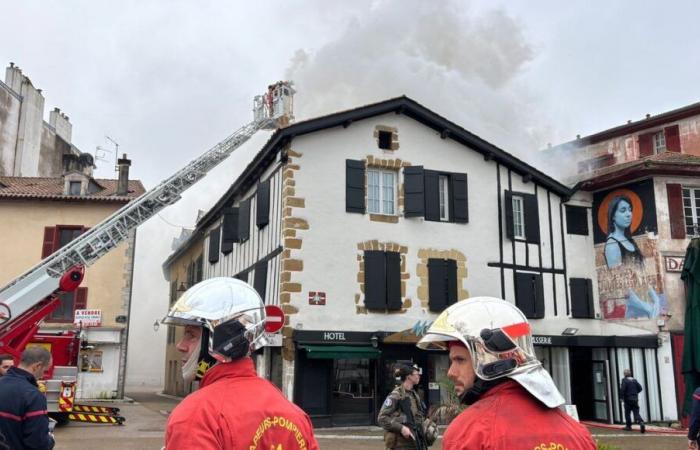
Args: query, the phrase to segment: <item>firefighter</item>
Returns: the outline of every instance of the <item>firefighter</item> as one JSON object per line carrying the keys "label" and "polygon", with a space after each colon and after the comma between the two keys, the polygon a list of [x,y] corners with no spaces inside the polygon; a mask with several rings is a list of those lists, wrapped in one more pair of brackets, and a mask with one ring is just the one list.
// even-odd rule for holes
{"label": "firefighter", "polygon": [[[425,407],[415,389],[420,381],[420,369],[416,366],[411,366],[404,364],[399,364],[394,371],[395,378],[399,379],[400,383],[386,398],[378,415],[378,423],[385,431],[385,448],[390,449],[415,449],[419,448],[416,441],[420,438],[412,427],[420,425],[425,417]],[[412,419],[408,417],[402,406],[407,399],[410,404]]]}
{"label": "firefighter", "polygon": [[9,368],[14,366],[14,360],[12,355],[8,354],[0,354],[0,377],[5,375],[9,369]]}
{"label": "firefighter", "polygon": [[253,449],[318,450],[310,419],[300,408],[288,401],[273,384],[257,376],[250,353],[265,345],[264,328],[265,318],[264,305],[259,295],[250,285],[233,278],[214,278],[200,282],[191,288],[177,301],[163,321],[166,325],[185,326],[184,337],[177,343],[177,348],[183,355],[183,376],[187,382],[200,378],[200,388],[183,400],[172,412],[167,422],[165,439],[166,449],[209,449],[246,450]]}
{"label": "firefighter", "polygon": [[435,348],[449,349],[450,366],[447,375],[455,383],[455,390],[464,404],[471,405],[450,424],[444,435],[443,450],[473,450],[478,449],[505,450],[537,450],[553,448],[565,448],[569,450],[596,450],[596,445],[587,429],[558,408],[565,402],[550,376],[535,356],[530,325],[521,311],[505,300],[487,297],[475,297],[454,304],[441,313],[418,344],[422,349]]}

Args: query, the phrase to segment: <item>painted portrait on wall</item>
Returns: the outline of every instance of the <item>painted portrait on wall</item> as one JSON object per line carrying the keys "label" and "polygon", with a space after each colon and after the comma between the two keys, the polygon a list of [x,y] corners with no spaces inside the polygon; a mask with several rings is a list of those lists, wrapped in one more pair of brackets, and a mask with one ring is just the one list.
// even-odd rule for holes
{"label": "painted portrait on wall", "polygon": [[596,262],[602,315],[606,319],[654,319],[667,310],[666,300],[663,292],[663,277],[658,272],[656,261],[658,254],[655,235],[657,231],[656,211],[654,197],[653,180],[646,180],[640,182],[594,194],[594,215],[595,221],[594,240],[596,248]]}

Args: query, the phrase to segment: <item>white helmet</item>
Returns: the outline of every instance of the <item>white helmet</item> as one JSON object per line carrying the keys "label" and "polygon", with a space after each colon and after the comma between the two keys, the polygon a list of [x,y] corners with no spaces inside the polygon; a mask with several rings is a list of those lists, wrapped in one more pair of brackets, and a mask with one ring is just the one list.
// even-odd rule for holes
{"label": "white helmet", "polygon": [[490,297],[475,297],[455,303],[441,313],[417,345],[424,350],[433,347],[445,349],[448,341],[458,341],[465,345],[470,352],[474,369],[478,378],[487,382],[507,377],[515,380],[537,398],[550,408],[563,404],[564,400],[551,378],[535,355],[530,325],[522,312],[512,304],[504,300]]}
{"label": "white helmet", "polygon": [[263,302],[256,290],[245,282],[234,278],[220,277],[205,280],[194,285],[178,299],[162,322],[168,325],[189,325],[200,326],[204,328],[202,347],[207,349],[209,354],[219,361],[237,359],[267,344],[264,337],[265,311]]}

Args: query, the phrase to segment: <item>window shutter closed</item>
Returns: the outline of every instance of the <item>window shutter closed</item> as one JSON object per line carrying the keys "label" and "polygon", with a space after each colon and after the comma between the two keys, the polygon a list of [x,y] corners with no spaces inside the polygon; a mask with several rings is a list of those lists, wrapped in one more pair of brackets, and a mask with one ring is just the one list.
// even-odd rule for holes
{"label": "window shutter closed", "polygon": [[452,196],[452,206],[454,222],[461,223],[468,223],[468,195],[467,174],[457,173],[451,174]]}
{"label": "window shutter closed", "polygon": [[583,235],[589,235],[587,210],[585,207],[566,205],[566,216],[567,232],[568,234]]}
{"label": "window shutter closed", "polygon": [[653,133],[648,133],[646,134],[641,134],[638,136],[639,150],[639,158],[653,155],[653,145],[652,143]]}
{"label": "window shutter closed", "polygon": [[513,209],[512,200],[512,191],[505,191],[504,199],[505,207],[505,220],[506,236],[513,241],[514,237]]}
{"label": "window shutter closed", "polygon": [[258,185],[256,197],[257,206],[256,207],[256,224],[258,228],[264,228],[269,222],[270,196],[270,181],[266,180]]}
{"label": "window shutter closed", "polygon": [[346,160],[346,212],[365,213],[365,166],[364,161]]}
{"label": "window shutter closed", "polygon": [[446,308],[448,302],[446,288],[446,267],[445,260],[441,259],[428,259],[428,276],[429,298],[429,311],[440,312]]}
{"label": "window shutter closed", "polygon": [[537,196],[528,194],[529,195],[523,195],[524,203],[524,216],[526,240],[527,242],[540,244],[539,214]]}
{"label": "window shutter closed", "polygon": [[267,261],[261,261],[255,264],[254,284],[254,288],[258,293],[262,299],[265,304],[266,289],[267,279],[267,274],[268,266]]}
{"label": "window shutter closed", "polygon": [[679,184],[666,184],[669,211],[671,238],[674,239],[685,239],[686,235],[685,222],[682,194],[682,186]]}
{"label": "window shutter closed", "polygon": [[425,197],[424,196],[424,173],[422,166],[404,167],[404,192],[405,198],[404,217],[423,217],[425,213],[424,212]]}
{"label": "window shutter closed", "polygon": [[447,307],[457,302],[457,266],[455,260],[446,260],[446,272],[447,294]]}
{"label": "window shutter closed", "polygon": [[542,279],[540,275],[528,273],[516,273],[516,306],[524,313],[527,318],[536,319],[544,317],[544,300]]}
{"label": "window shutter closed", "polygon": [[387,288],[386,283],[385,260],[384,252],[378,251],[364,251],[364,258],[365,288],[365,306],[369,309],[382,309],[386,308]]}
{"label": "window shutter closed", "polygon": [[667,151],[672,152],[681,152],[681,146],[680,142],[679,129],[678,125],[668,127],[664,128],[664,132]]}
{"label": "window shutter closed", "polygon": [[583,278],[570,278],[571,307],[572,318],[595,318],[592,288],[592,280]]}
{"label": "window shutter closed", "polygon": [[220,230],[220,227],[216,227],[210,231],[209,236],[209,254],[208,259],[211,264],[216,263],[219,259]]}
{"label": "window shutter closed", "polygon": [[230,208],[225,208],[223,211],[222,240],[221,251],[223,254],[227,254],[231,252],[233,248],[233,244],[237,241],[238,231],[239,209],[235,207]]}
{"label": "window shutter closed", "polygon": [[56,237],[56,227],[45,227],[44,232],[42,247],[42,259],[46,258],[53,253],[54,249],[54,244]]}
{"label": "window shutter closed", "polygon": [[249,199],[245,201],[240,203],[239,208],[238,235],[238,242],[244,242],[248,240],[250,236],[250,212],[251,200]]}
{"label": "window shutter closed", "polygon": [[386,252],[386,275],[387,297],[386,305],[389,310],[400,310],[402,305],[401,296],[401,285],[400,254],[397,252]]}
{"label": "window shutter closed", "polygon": [[75,309],[87,309],[87,301],[88,287],[79,287],[76,292],[75,303]]}
{"label": "window shutter closed", "polygon": [[425,220],[440,221],[439,190],[439,173],[431,170],[424,170],[424,180],[425,202]]}

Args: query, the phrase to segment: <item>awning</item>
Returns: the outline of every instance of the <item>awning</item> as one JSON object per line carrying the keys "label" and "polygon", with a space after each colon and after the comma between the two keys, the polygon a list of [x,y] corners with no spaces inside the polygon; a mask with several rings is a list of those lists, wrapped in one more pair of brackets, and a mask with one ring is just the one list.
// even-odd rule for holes
{"label": "awning", "polygon": [[371,346],[349,346],[327,345],[302,345],[299,347],[306,350],[308,359],[377,359],[381,356],[381,351]]}

